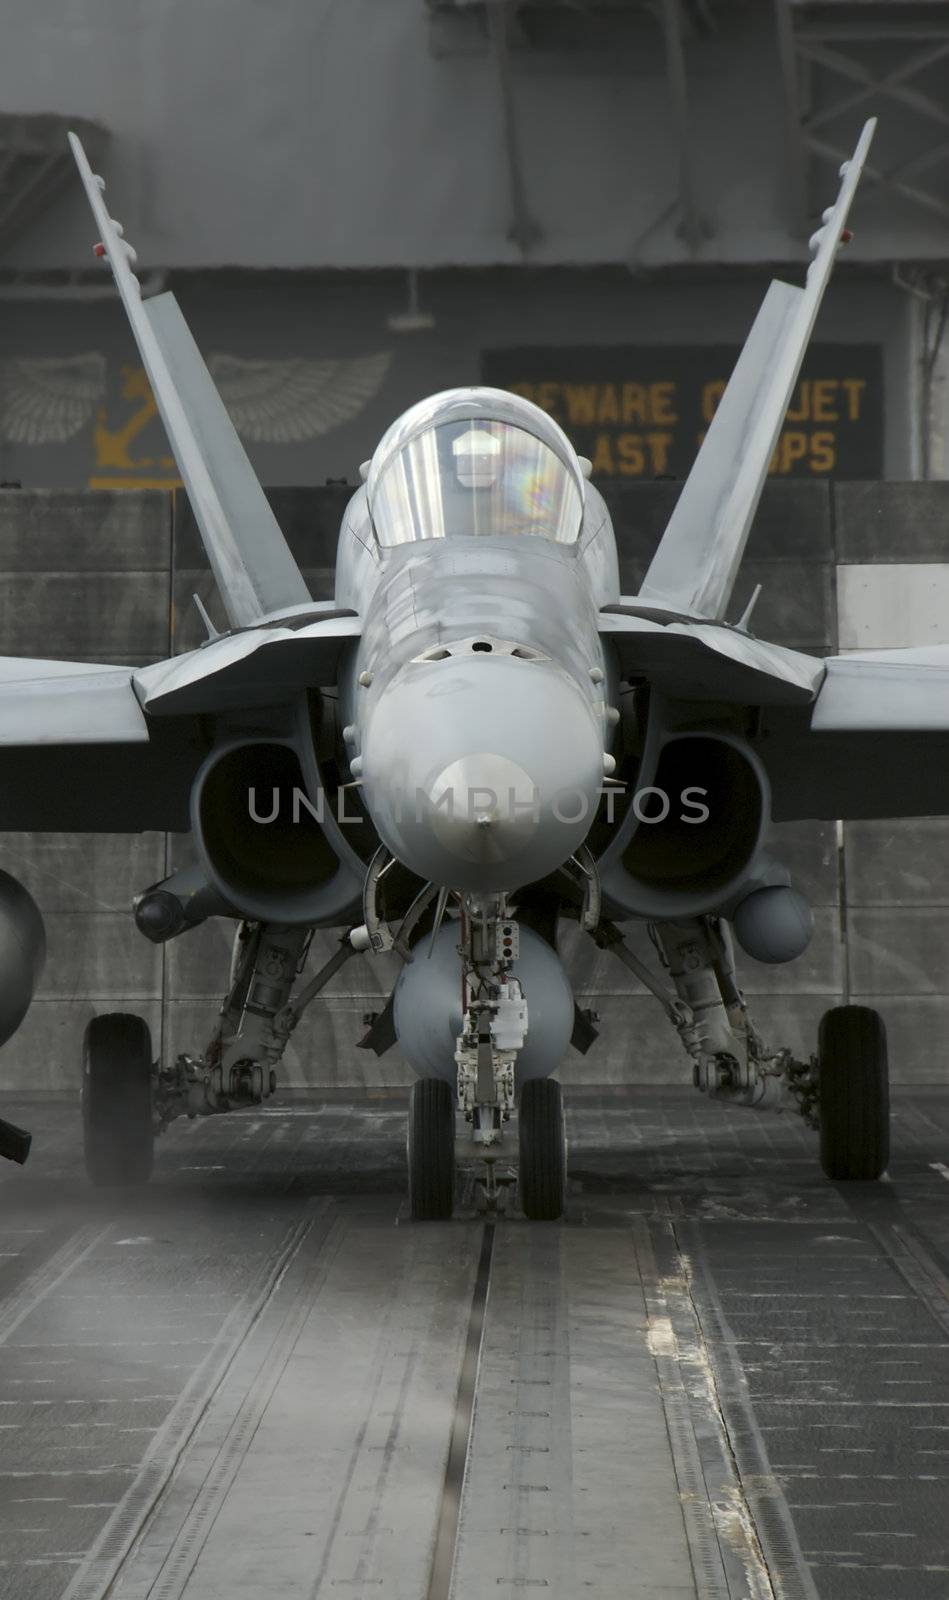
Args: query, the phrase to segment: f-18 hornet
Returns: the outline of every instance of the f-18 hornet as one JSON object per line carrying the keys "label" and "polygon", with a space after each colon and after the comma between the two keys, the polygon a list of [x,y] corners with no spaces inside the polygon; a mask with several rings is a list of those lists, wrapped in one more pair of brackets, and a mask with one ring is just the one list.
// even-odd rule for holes
{"label": "f-18 hornet", "polygon": [[[910,816],[945,812],[949,785],[949,649],[938,647],[817,658],[755,638],[750,615],[726,620],[740,561],[874,132],[868,122],[813,239],[804,284],[772,281],[637,595],[622,595],[612,520],[583,460],[550,415],[514,393],[464,386],[423,399],[392,423],[363,467],[340,528],[333,602],[313,601],[172,293],[143,299],[129,246],[75,135],[69,137],[97,227],[203,541],[229,624],[196,649],[143,668],[10,658],[0,660],[1,826],[6,829],[191,830],[196,862],[142,891],[133,904],[137,929],[154,942],[180,937],[210,916],[234,920],[229,986],[205,1047],[156,1063],[145,1020],[123,1012],[95,1016],[84,1035],[82,1101],[87,1172],[95,1184],[144,1183],[152,1170],[154,1137],[175,1119],[258,1105],[275,1092],[277,1067],[303,1011],[352,955],[395,951],[402,962],[391,997],[361,1042],[379,1053],[396,1046],[416,1074],[408,1111],[408,1199],[413,1218],[447,1218],[454,1204],[457,1131],[465,1119],[490,1205],[515,1112],[520,1206],[530,1219],[556,1219],[565,1205],[566,1157],[561,1087],[552,1076],[569,1048],[595,1048],[595,1020],[577,1007],[556,943],[565,919],[633,970],[667,1013],[698,1091],[725,1102],[798,1108],[819,1132],[820,1159],[829,1178],[877,1179],[887,1167],[889,1129],[886,1036],[876,1011],[851,1004],[829,1009],[807,1062],[761,1037],[736,978],[734,943],[760,962],[792,961],[809,943],[812,912],[766,841],[771,820]],[[8,1038],[25,1015],[43,956],[43,921],[25,888],[3,875],[1,1038]],[[334,957],[308,977],[305,962],[314,929],[339,931]],[[656,961],[644,962],[627,943],[623,925],[647,924]],[[23,1160],[30,1136],[7,1125],[5,1153]]]}

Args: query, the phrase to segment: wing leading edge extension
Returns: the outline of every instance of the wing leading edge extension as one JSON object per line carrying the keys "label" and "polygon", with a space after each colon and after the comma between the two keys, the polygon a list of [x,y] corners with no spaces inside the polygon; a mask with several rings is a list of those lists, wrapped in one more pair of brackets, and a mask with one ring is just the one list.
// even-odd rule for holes
{"label": "wing leading edge extension", "polygon": [[777,281],[772,282],[645,578],[638,599],[713,620],[724,617],[770,463],[840,244],[844,240],[846,219],[877,123],[873,118],[866,123],[852,158],[840,168],[842,183],[836,204],[824,212],[822,224],[809,243],[814,254],[803,289]]}
{"label": "wing leading edge extension", "polygon": [[293,557],[173,295],[167,293],[143,302],[138,281],[131,269],[135,253],[108,212],[102,198],[103,182],[92,171],[79,139],[71,132],[68,138],[101,236],[101,252],[107,257],[135,339],[217,583],[232,626],[251,626],[264,617],[311,601],[308,587]]}

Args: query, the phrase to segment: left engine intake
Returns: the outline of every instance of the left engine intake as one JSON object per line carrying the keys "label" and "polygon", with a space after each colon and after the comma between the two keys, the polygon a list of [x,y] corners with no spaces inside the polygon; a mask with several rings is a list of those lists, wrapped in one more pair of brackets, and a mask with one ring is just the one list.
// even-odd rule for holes
{"label": "left engine intake", "polygon": [[345,849],[323,793],[310,797],[297,751],[289,742],[254,740],[234,743],[213,749],[195,779],[191,804],[194,834],[208,883],[244,918],[290,924],[330,924],[344,920],[360,900],[361,882],[343,856]]}

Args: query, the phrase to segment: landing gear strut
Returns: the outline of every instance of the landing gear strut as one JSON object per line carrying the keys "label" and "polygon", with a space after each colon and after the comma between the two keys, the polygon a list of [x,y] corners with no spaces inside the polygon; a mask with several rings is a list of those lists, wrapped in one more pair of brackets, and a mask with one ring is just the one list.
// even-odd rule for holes
{"label": "landing gear strut", "polygon": [[154,1136],[180,1115],[192,1118],[259,1104],[276,1090],[276,1068],[305,1009],[355,951],[346,932],[337,951],[291,1000],[291,994],[307,958],[312,929],[298,926],[243,922],[238,927],[234,944],[229,987],[210,1041],[202,1056],[180,1055],[171,1066],[153,1065],[149,1028],[139,1016],[116,1013],[95,1017],[86,1031],[83,1060],[82,1101],[86,1169],[93,1184],[127,1185],[147,1182],[152,1170]]}
{"label": "landing gear strut", "polygon": [[769,1051],[752,1023],[736,979],[729,926],[715,917],[699,917],[685,922],[656,924],[649,931],[673,988],[654,975],[626,945],[620,929],[605,921],[592,933],[596,943],[618,956],[660,1000],[692,1061],[694,1084],[710,1097],[748,1106],[798,1110],[809,1126],[820,1131],[820,1160],[829,1178],[875,1180],[885,1171],[889,1153],[889,1101],[886,1037],[882,1020],[874,1010],[859,1006],[840,1006],[827,1011],[820,1024],[818,1054],[807,1062],[797,1061],[789,1050]]}
{"label": "landing gear strut", "polygon": [[[520,950],[520,929],[502,895],[480,898],[466,897],[460,922],[464,1021],[455,1051],[459,1108],[471,1125],[474,1144],[484,1157],[485,1173],[482,1184],[486,1209],[499,1210],[508,1178],[496,1170],[504,1128],[510,1120],[515,1100],[515,1064],[528,1030],[528,1006],[519,981],[512,971]],[[520,1197],[523,1210],[530,1219],[557,1220],[563,1213],[566,1169],[560,1085],[548,1079],[529,1080],[521,1090],[519,1111]]]}
{"label": "landing gear strut", "polygon": [[259,1104],[276,1091],[276,1069],[304,1010],[354,952],[347,932],[335,953],[291,1001],[291,993],[306,961],[312,930],[306,927],[244,922],[238,927],[232,960],[230,986],[210,1041],[203,1056],[180,1055],[172,1065],[159,1071],[155,1097],[160,1132],[177,1116],[196,1117]]}
{"label": "landing gear strut", "polygon": [[673,988],[652,973],[627,946],[620,928],[603,921],[593,935],[599,946],[614,953],[658,997],[692,1061],[694,1083],[705,1095],[739,1104],[781,1110],[791,1104],[816,1128],[817,1064],[796,1062],[788,1050],[769,1052],[753,1024],[736,978],[731,937],[727,924],[716,917],[699,917],[688,921],[650,925],[649,933]]}

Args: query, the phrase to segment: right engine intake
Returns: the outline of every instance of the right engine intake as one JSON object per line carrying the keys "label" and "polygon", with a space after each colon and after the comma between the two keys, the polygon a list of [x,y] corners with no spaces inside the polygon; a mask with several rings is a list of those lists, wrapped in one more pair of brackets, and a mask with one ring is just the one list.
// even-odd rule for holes
{"label": "right engine intake", "polygon": [[669,921],[717,911],[738,895],[758,854],[769,819],[770,793],[767,776],[757,754],[743,741],[727,732],[670,733],[663,738],[648,786],[640,787],[599,863],[603,890],[618,915]]}

